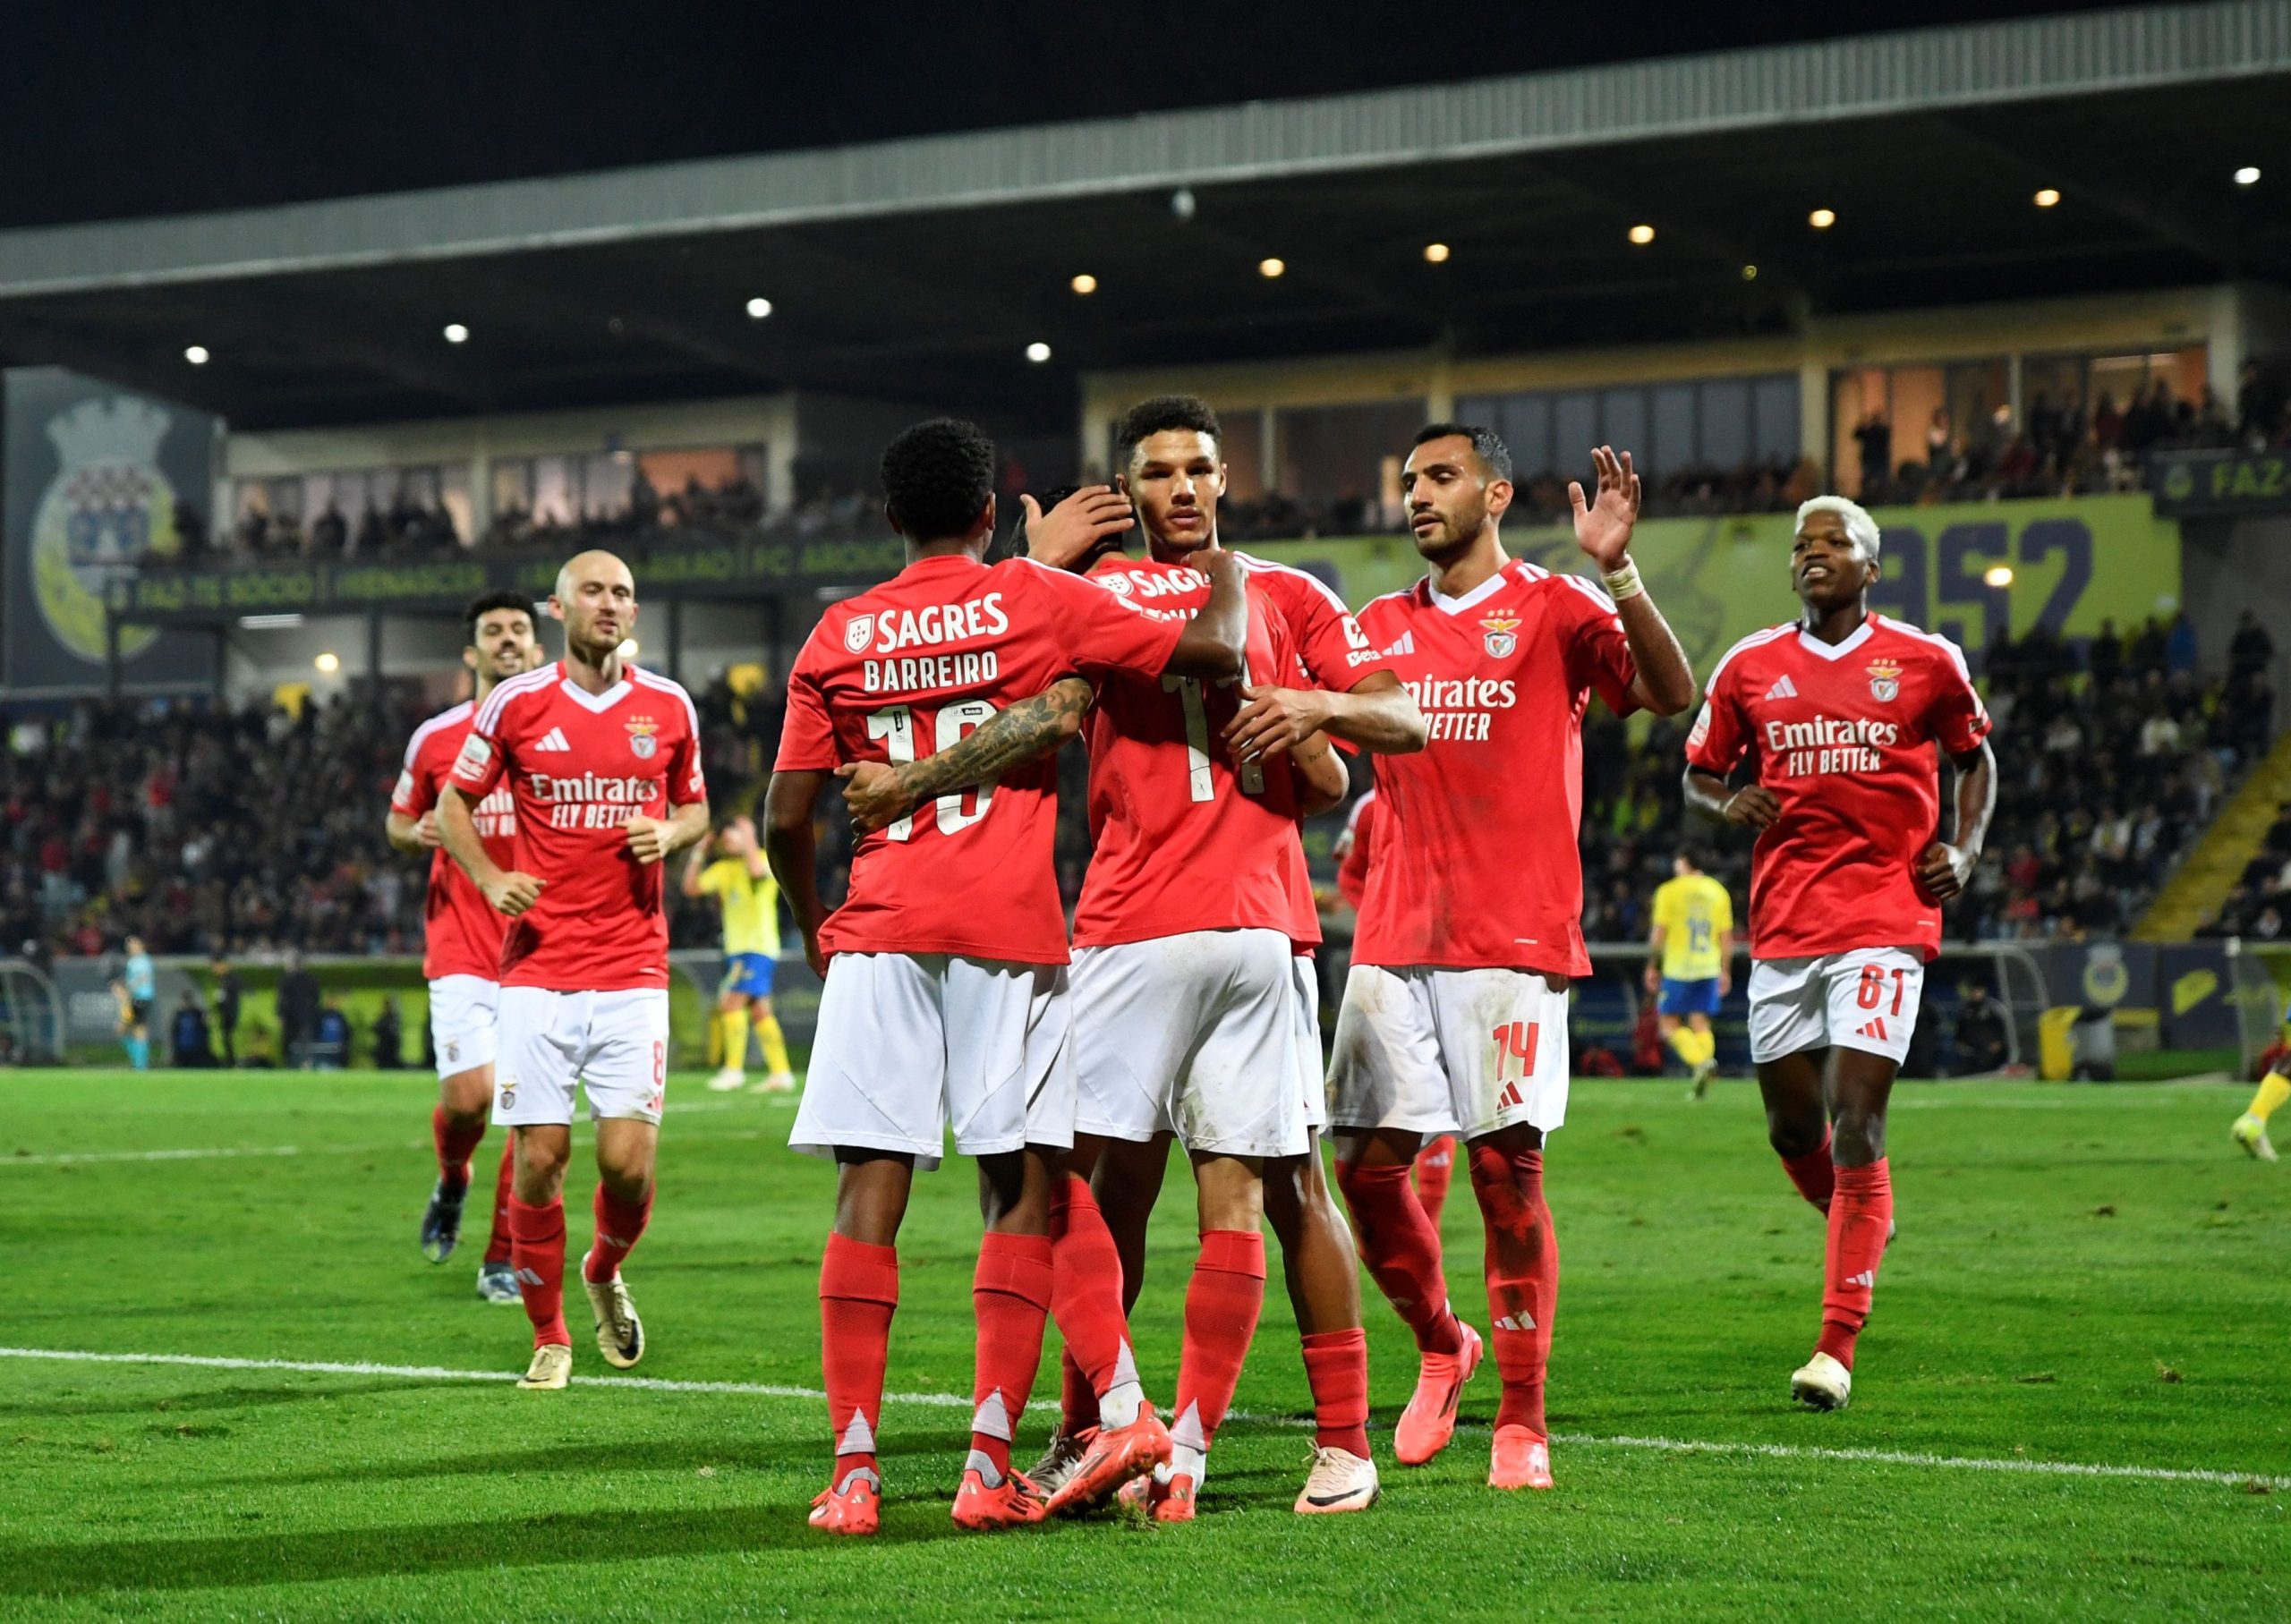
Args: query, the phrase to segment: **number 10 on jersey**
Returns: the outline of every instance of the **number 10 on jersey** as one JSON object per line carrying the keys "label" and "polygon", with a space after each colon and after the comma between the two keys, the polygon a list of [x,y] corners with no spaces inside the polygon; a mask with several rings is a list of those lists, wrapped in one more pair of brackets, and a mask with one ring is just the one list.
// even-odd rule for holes
{"label": "number 10 on jersey", "polygon": [[[911,706],[895,705],[870,713],[865,719],[869,739],[883,741],[888,761],[895,766],[916,761],[915,718]],[[996,708],[984,699],[970,699],[945,705],[936,712],[934,752],[944,752],[960,742],[966,734],[992,718]],[[975,786],[973,810],[964,811],[965,793],[951,793],[936,797],[934,811],[941,834],[951,836],[981,821],[988,812],[996,780],[988,778]],[[907,841],[913,835],[915,815],[911,813],[889,825],[883,833],[893,841]]]}

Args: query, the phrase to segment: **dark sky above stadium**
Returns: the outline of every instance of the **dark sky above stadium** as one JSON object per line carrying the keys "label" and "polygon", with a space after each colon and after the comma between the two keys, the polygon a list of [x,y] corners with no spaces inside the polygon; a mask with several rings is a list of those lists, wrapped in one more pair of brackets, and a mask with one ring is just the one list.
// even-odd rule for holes
{"label": "dark sky above stadium", "polygon": [[1442,81],[2016,15],[2109,9],[2095,0],[1767,1],[1759,5],[1621,0],[1561,5],[1488,0],[1449,9],[1343,0],[1150,4],[830,0],[827,3],[600,4],[592,0],[476,0],[458,4],[105,5],[38,0],[0,16],[0,226],[136,217],[565,173],[638,164]]}

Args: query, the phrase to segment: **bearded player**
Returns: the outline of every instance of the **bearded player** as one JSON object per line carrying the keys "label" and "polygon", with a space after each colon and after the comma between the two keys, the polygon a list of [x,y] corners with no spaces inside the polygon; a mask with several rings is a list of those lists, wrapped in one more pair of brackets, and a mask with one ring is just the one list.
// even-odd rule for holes
{"label": "bearded player", "polygon": [[[813,1501],[813,1526],[847,1535],[876,1532],[881,1483],[876,1438],[899,1271],[896,1242],[916,1169],[937,1165],[950,1120],[958,1152],[978,1159],[984,1234],[974,1281],[977,1345],[971,1445],[952,1514],[958,1526],[988,1530],[1041,1521],[1045,1502],[1009,1458],[1017,1423],[1031,1393],[1053,1292],[1052,1193],[1075,1132],[1064,923],[1052,863],[1057,781],[1052,762],[1034,759],[1077,728],[1085,681],[1214,682],[1238,675],[1248,619],[1241,572],[1230,557],[1213,561],[1209,603],[1190,620],[1155,618],[1112,592],[1022,558],[983,564],[994,523],[995,447],[974,425],[941,419],[910,428],[884,452],[886,519],[907,540],[907,567],[892,582],[830,607],[791,669],[786,721],[767,803],[766,849],[824,979],[815,1045],[791,1144],[838,1162],[838,1199],[821,1275],[823,1372],[837,1450],[828,1488]],[[975,728],[996,743],[972,789],[949,786],[858,842],[846,903],[824,918],[814,880],[813,808],[830,774],[928,763],[957,750]],[[1167,1435],[1146,1410],[1132,1420],[1130,1437],[1158,1441],[1144,1464],[1167,1450]],[[1117,1314],[1093,1355],[1112,1365],[1128,1339]]]}
{"label": "bearded player", "polygon": [[[1750,1035],[1772,1144],[1797,1189],[1827,1220],[1821,1326],[1814,1354],[1791,1378],[1793,1398],[1818,1410],[1843,1408],[1850,1399],[1853,1358],[1894,1219],[1885,1126],[1890,1090],[1916,1025],[1926,965],[1938,952],[1944,905],[1963,889],[1984,842],[1996,794],[1989,719],[1955,643],[1869,611],[1867,594],[1880,576],[1878,527],[1857,503],[1825,495],[1800,507],[1791,575],[1802,608],[1798,621],[1750,634],[1720,660],[1687,744],[1686,803],[1703,817],[1756,829],[1750,890]],[[1940,837],[1937,745],[1956,769],[1954,840]],[[1746,757],[1754,759],[1752,783],[1735,790],[1726,781]]]}
{"label": "bearded player", "polygon": [[[531,670],[542,656],[529,599],[505,590],[480,596],[464,611],[467,638],[462,662],[473,672],[474,696],[426,720],[412,735],[388,811],[385,833],[394,848],[407,855],[430,854],[425,908],[424,974],[440,1094],[431,1122],[439,1173],[421,1228],[421,1250],[435,1264],[456,1250],[471,1175],[471,1158],[484,1136],[493,1089],[500,947],[507,923],[442,848],[437,810],[439,796],[480,707],[502,681]],[[477,1293],[489,1303],[515,1303],[520,1299],[510,1262],[509,1197],[515,1150],[505,1136],[487,1249],[478,1274]],[[477,833],[497,866],[515,868],[516,825],[510,794],[503,787],[486,797],[474,813]]]}
{"label": "bearded player", "polygon": [[[635,586],[626,565],[607,551],[580,553],[560,570],[549,608],[565,624],[565,658],[497,686],[479,710],[439,802],[445,848],[509,923],[503,944],[494,1120],[514,1130],[515,1168],[509,1209],[513,1263],[535,1341],[523,1390],[561,1390],[569,1382],[573,1349],[562,1307],[566,1233],[561,1191],[570,1157],[575,1081],[584,1088],[596,1134],[595,1237],[581,1267],[600,1354],[616,1369],[634,1366],[645,1352],[644,1329],[618,1270],[649,1223],[669,1035],[664,860],[704,835],[709,821],[695,710],[679,684],[627,664],[619,651],[637,621]],[[479,838],[473,809],[501,784],[511,791],[519,832],[516,869],[501,869]]]}
{"label": "bearded player", "polygon": [[1415,541],[1431,573],[1413,589],[1371,601],[1359,621],[1428,715],[1431,742],[1421,754],[1377,760],[1378,833],[1329,1072],[1340,1176],[1372,1275],[1416,1335],[1422,1360],[1417,1388],[1395,1430],[1395,1456],[1406,1466],[1429,1461],[1452,1438],[1459,1399],[1482,1356],[1482,1340],[1449,1306],[1437,1233],[1407,1186],[1410,1163],[1426,1139],[1451,1132],[1461,1139],[1486,1233],[1485,1274],[1500,1382],[1488,1482],[1499,1489],[1551,1486],[1544,1390],[1558,1278],[1557,1247],[1543,1185],[1543,1140],[1563,1123],[1568,1085],[1567,986],[1590,969],[1580,934],[1581,717],[1594,691],[1616,712],[1682,710],[1693,696],[1692,673],[1627,554],[1640,501],[1629,458],[1598,448],[1595,499],[1571,485],[1577,543],[1605,576],[1607,589],[1506,556],[1497,529],[1514,495],[1509,452],[1488,429],[1438,422],[1420,430],[1401,477]]}

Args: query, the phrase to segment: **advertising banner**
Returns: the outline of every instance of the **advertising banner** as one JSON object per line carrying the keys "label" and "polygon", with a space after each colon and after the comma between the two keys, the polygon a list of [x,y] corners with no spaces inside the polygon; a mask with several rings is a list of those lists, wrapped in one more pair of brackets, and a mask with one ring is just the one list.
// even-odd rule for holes
{"label": "advertising banner", "polygon": [[[6,372],[0,404],[0,531],[7,573],[0,612],[0,676],[12,698],[67,697],[102,692],[106,679],[105,594],[111,581],[180,552],[175,507],[180,499],[203,511],[210,500],[217,419],[59,369],[17,369]],[[215,659],[209,642],[183,633],[129,626],[120,641],[124,684],[145,693],[204,687],[211,683]]]}

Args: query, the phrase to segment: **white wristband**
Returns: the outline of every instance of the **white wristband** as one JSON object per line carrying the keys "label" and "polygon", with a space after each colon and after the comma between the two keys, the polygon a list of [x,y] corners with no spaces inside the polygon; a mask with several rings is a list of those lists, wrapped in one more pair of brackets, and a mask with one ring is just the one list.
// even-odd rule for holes
{"label": "white wristband", "polygon": [[1644,590],[1640,576],[1634,562],[1626,557],[1620,568],[1605,575],[1605,584],[1610,597],[1618,603],[1630,598],[1640,595]]}

